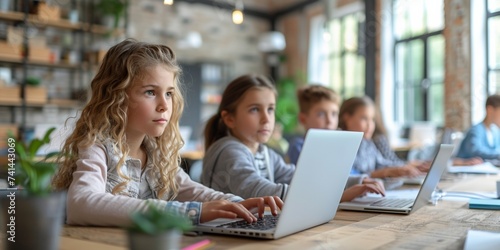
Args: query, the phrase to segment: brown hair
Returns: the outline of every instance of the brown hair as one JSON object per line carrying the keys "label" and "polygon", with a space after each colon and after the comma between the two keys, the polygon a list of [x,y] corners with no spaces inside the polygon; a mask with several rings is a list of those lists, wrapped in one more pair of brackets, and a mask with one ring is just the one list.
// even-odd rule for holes
{"label": "brown hair", "polygon": [[[179,78],[181,71],[173,51],[167,46],[139,42],[132,39],[127,39],[115,45],[107,52],[99,69],[91,84],[91,96],[89,101],[83,109],[74,130],[65,142],[62,152],[64,159],[60,159],[61,165],[52,182],[55,189],[67,189],[71,183],[73,173],[76,169],[76,162],[79,156],[79,148],[87,148],[97,143],[102,143],[106,140],[111,140],[117,155],[122,154],[117,166],[124,164],[129,151],[125,136],[128,105],[128,98],[126,91],[152,67],[161,66],[174,74],[174,90],[172,94],[173,108],[171,118],[163,134],[155,138],[146,137],[144,143],[149,144],[150,148],[155,148],[152,154],[153,169],[160,177],[161,186],[158,193],[159,198],[165,194],[171,194],[171,198],[175,197],[178,189],[175,177],[180,161],[179,149],[184,145],[179,130],[179,121],[183,110],[184,100],[179,85]],[[113,194],[120,193],[131,179],[118,168],[118,175],[125,180],[112,190]]]}
{"label": "brown hair", "polygon": [[379,108],[375,108],[375,115],[374,119],[375,127],[373,134],[373,136],[382,135],[387,136],[387,130],[383,122],[382,116]]}
{"label": "brown hair", "polygon": [[369,97],[365,96],[362,97],[353,97],[343,102],[340,108],[339,115],[339,125],[338,127],[343,130],[347,130],[346,124],[344,120],[345,113],[346,114],[353,115],[356,111],[358,108],[363,107],[371,106],[375,107],[373,102]]}
{"label": "brown hair", "polygon": [[228,132],[228,128],[223,121],[220,112],[225,111],[231,114],[235,113],[238,105],[245,93],[249,90],[257,88],[267,88],[272,90],[276,94],[277,92],[275,87],[267,77],[260,75],[252,74],[248,74],[239,77],[230,82],[224,91],[222,97],[217,113],[214,115],[207,121],[204,132],[205,142],[205,151],[215,142],[221,138],[226,136]]}
{"label": "brown hair", "polygon": [[341,98],[335,91],[331,89],[324,86],[318,85],[309,85],[302,87],[297,90],[297,95],[299,103],[300,113],[308,113],[312,106],[317,103],[324,100],[330,101],[336,104],[336,105],[340,105]]}
{"label": "brown hair", "polygon": [[496,108],[500,107],[500,95],[496,94],[488,97],[486,101],[486,105],[484,106],[491,106],[495,108]]}

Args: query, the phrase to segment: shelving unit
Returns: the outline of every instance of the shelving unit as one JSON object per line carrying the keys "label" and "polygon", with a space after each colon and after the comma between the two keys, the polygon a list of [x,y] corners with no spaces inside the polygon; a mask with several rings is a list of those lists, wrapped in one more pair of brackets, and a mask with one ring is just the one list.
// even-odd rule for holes
{"label": "shelving unit", "polygon": [[[77,69],[82,65],[71,64],[67,63],[53,63],[41,61],[33,60],[28,60],[27,63],[28,66],[50,67],[56,68]],[[24,64],[23,59],[14,59],[0,56],[0,64],[7,64],[21,66]]]}
{"label": "shelving unit", "polygon": [[68,20],[63,19],[59,20],[52,20],[42,19],[37,15],[29,14],[25,18],[25,13],[21,12],[6,11],[2,12],[0,10],[0,20],[9,21],[20,21],[24,22],[26,20],[31,24],[36,25],[36,27],[51,27],[69,30],[88,32],[96,34],[105,35],[110,31],[107,27],[100,25],[81,22],[72,22]]}
{"label": "shelving unit", "polygon": [[[53,107],[74,109],[81,107],[82,103],[72,99],[64,99],[48,95],[49,90],[45,90],[46,98],[34,100],[29,98],[30,94],[27,84],[27,78],[31,70],[46,71],[51,74],[58,71],[65,71],[68,76],[67,85],[68,96],[71,96],[76,88],[84,89],[84,76],[91,79],[97,65],[93,64],[88,58],[89,47],[94,43],[94,37],[107,35],[111,33],[108,27],[92,23],[94,10],[92,6],[99,1],[76,0],[66,1],[64,6],[79,10],[80,21],[72,21],[60,18],[49,18],[31,13],[29,6],[35,1],[27,0],[14,1],[16,5],[10,11],[0,11],[0,23],[6,27],[13,27],[17,26],[23,28],[22,38],[16,40],[20,44],[8,44],[13,47],[14,53],[7,47],[5,55],[0,50],[0,66],[10,69],[13,78],[18,80],[19,85],[0,88],[0,107],[10,108],[11,119],[10,124],[1,124],[7,126],[17,124],[20,130],[18,134],[21,138],[26,128],[27,109],[34,110],[48,106]],[[28,27],[33,27],[45,33],[47,28],[52,28],[62,36],[64,32],[71,32],[71,39],[78,42],[72,45],[71,50],[77,55],[78,61],[60,61],[56,59],[53,51],[50,58],[36,58],[32,52],[36,50],[32,45],[28,36]],[[113,35],[123,34],[126,29],[121,28],[112,30]],[[21,112],[21,122],[16,121],[16,115]],[[2,97],[2,88],[6,93]],[[4,96],[15,93],[7,98]],[[17,49],[24,52],[17,53]],[[14,88],[18,88],[17,92]]]}
{"label": "shelving unit", "polygon": [[208,62],[202,64],[201,70],[202,76],[202,83],[200,96],[202,105],[201,116],[201,120],[205,121],[215,113],[216,113],[220,102],[222,97],[222,93],[227,85],[231,79],[229,79],[229,74],[228,65],[221,63]]}
{"label": "shelving unit", "polygon": [[184,114],[189,114],[182,116],[180,123],[181,126],[188,126],[193,129],[191,137],[194,140],[198,140],[202,134],[203,126],[207,119],[217,112],[222,95],[222,93],[231,79],[230,72],[230,64],[219,62],[203,62],[199,63],[181,63],[184,78],[182,82],[186,85],[185,99],[187,103],[185,107]]}

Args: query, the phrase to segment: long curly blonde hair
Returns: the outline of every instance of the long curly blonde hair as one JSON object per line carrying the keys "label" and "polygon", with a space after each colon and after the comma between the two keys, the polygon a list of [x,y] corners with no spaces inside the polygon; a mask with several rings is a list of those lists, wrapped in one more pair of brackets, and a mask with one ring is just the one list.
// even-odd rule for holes
{"label": "long curly blonde hair", "polygon": [[[128,39],[112,47],[106,54],[98,71],[91,83],[91,96],[89,101],[83,109],[73,132],[67,139],[61,152],[63,157],[59,159],[60,167],[52,182],[55,189],[59,190],[68,188],[71,184],[79,155],[79,147],[87,148],[95,144],[101,144],[106,140],[113,140],[116,153],[122,155],[119,161],[118,166],[124,163],[129,153],[125,132],[127,120],[128,98],[126,92],[131,86],[135,79],[142,76],[148,68],[161,65],[174,74],[173,111],[169,122],[164,132],[161,136],[154,138],[146,136],[144,143],[154,150],[152,159],[153,165],[153,171],[159,175],[161,186],[158,192],[158,198],[167,195],[173,200],[178,192],[178,185],[174,180],[180,164],[180,156],[179,152],[184,143],[181,137],[179,129],[179,121],[183,110],[184,102],[180,87],[179,79],[181,71],[173,52],[168,46],[151,44]],[[116,194],[125,189],[130,179],[117,167],[119,176],[125,180],[113,189],[111,193]]]}

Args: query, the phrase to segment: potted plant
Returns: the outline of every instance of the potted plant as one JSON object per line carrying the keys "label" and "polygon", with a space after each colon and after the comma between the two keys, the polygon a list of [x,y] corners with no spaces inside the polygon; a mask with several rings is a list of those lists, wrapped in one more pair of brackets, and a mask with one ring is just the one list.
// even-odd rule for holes
{"label": "potted plant", "polygon": [[103,16],[107,16],[111,18],[112,18],[112,25],[107,25],[114,29],[117,29],[120,23],[120,19],[124,16],[127,5],[127,1],[125,0],[101,0],[96,6]]}
{"label": "potted plant", "polygon": [[132,227],[128,229],[129,249],[134,250],[148,249],[150,250],[173,249],[179,249],[182,232],[188,231],[192,229],[191,221],[186,217],[160,209],[151,203],[149,202],[147,212],[137,212],[132,215]]}
{"label": "potted plant", "polygon": [[45,158],[41,160],[36,156],[37,152],[42,146],[50,143],[50,135],[56,128],[51,128],[45,134],[42,139],[35,138],[27,145],[21,142],[13,140],[9,141],[15,150],[15,157],[17,157],[15,167],[9,163],[8,182],[10,189],[3,191],[2,200],[2,213],[6,227],[7,236],[5,240],[6,249],[38,249],[43,250],[58,249],[61,226],[63,222],[65,203],[65,192],[52,192],[51,185],[51,179],[57,168],[57,163],[50,159],[59,155],[59,151],[48,154]]}
{"label": "potted plant", "polygon": [[284,78],[277,82],[278,97],[276,105],[276,122],[280,123],[283,127],[283,133],[288,134],[293,134],[297,128],[298,122],[298,118],[299,108],[297,102],[296,94],[297,86],[295,82],[292,78]]}

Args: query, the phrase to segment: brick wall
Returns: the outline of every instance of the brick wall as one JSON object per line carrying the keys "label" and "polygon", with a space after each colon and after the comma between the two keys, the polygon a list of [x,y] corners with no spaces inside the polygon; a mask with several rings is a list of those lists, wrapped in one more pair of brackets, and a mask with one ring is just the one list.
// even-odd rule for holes
{"label": "brick wall", "polygon": [[470,0],[444,0],[445,16],[445,28],[444,32],[445,40],[445,115],[445,125],[458,130],[463,131],[471,126],[471,77],[470,18]]}
{"label": "brick wall", "polygon": [[[235,77],[247,73],[256,73],[269,74],[265,61],[264,55],[259,51],[257,45],[259,34],[269,30],[270,26],[267,20],[246,15],[244,17],[244,22],[240,25],[234,24],[231,19],[231,12],[217,7],[200,4],[193,4],[180,2],[170,6],[163,5],[161,1],[146,1],[132,0],[129,12],[129,20],[128,31],[130,36],[142,41],[165,44],[171,47],[178,56],[179,61],[199,62],[206,61],[224,62],[232,65],[232,76]],[[203,42],[200,48],[180,48],[177,42],[186,36],[188,31],[200,32]]]}

